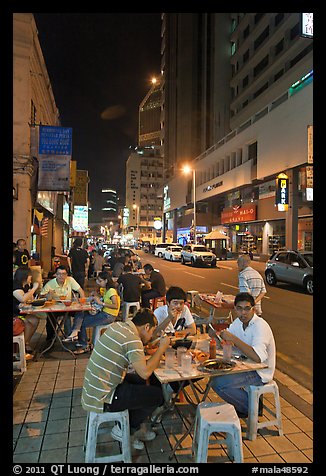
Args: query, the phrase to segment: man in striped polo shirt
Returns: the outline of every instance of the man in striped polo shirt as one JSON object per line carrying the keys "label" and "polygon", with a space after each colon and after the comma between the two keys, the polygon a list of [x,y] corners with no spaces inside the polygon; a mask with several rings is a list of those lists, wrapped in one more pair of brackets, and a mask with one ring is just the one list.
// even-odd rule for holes
{"label": "man in striped polo shirt", "polygon": [[[97,341],[89,360],[85,373],[81,402],[84,410],[99,412],[107,411],[114,412],[128,409],[130,422],[132,446],[136,449],[144,449],[143,441],[151,441],[157,435],[152,431],[146,431],[145,421],[157,407],[162,405],[164,401],[161,385],[146,385],[146,380],[151,378],[153,372],[159,365],[161,357],[169,345],[170,341],[169,337],[162,337],[157,351],[146,361],[143,347],[150,341],[157,326],[157,319],[150,309],[140,309],[132,319],[125,322],[113,322]],[[122,442],[122,436],[120,428],[117,424],[110,432],[114,439]],[[130,364],[135,372],[127,372]]]}
{"label": "man in striped polo shirt", "polygon": [[265,285],[264,280],[258,271],[257,271],[250,266],[251,262],[250,256],[247,254],[239,257],[237,261],[239,272],[238,278],[239,280],[239,292],[247,292],[253,296],[255,301],[255,314],[261,317],[262,313],[261,301],[263,297],[266,293],[266,289]]}

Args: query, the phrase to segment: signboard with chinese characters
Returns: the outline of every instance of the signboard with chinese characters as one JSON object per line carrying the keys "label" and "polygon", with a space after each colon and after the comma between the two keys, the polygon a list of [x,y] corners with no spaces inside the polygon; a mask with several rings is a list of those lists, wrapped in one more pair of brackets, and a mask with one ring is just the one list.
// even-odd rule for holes
{"label": "signboard with chinese characters", "polygon": [[308,127],[308,156],[307,161],[309,164],[313,164],[313,127],[314,126],[310,125]]}
{"label": "signboard with chinese characters", "polygon": [[301,36],[303,36],[309,38],[313,38],[313,13],[301,13]]}
{"label": "signboard with chinese characters", "polygon": [[55,155],[72,156],[72,128],[52,126],[40,126],[39,131],[39,154],[44,155]]}
{"label": "signboard with chinese characters", "polygon": [[256,205],[249,203],[251,204],[246,204],[241,206],[233,207],[228,209],[224,209],[221,214],[221,223],[223,224],[228,223],[232,223],[252,221],[256,219]]}
{"label": "signboard with chinese characters", "polygon": [[286,211],[288,210],[289,198],[289,180],[287,175],[283,173],[281,173],[277,176],[276,181],[276,204],[279,212],[280,211]]}
{"label": "signboard with chinese characters", "polygon": [[78,170],[77,168],[76,179],[76,184],[74,188],[74,205],[86,205],[88,200],[88,185],[89,181],[88,172],[87,170]]}
{"label": "signboard with chinese characters", "polygon": [[47,157],[39,158],[38,190],[47,191],[70,191],[70,159],[66,157],[55,157]]}

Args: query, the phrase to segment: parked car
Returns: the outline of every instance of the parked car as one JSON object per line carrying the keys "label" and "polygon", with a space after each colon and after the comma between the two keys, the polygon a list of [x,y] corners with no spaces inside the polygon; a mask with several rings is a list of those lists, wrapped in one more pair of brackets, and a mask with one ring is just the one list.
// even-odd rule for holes
{"label": "parked car", "polygon": [[171,245],[171,243],[160,243],[155,246],[154,255],[159,257],[163,257],[164,252],[167,247]]}
{"label": "parked car", "polygon": [[185,263],[190,262],[192,266],[201,265],[210,265],[215,268],[217,259],[216,255],[208,249],[203,245],[198,245],[190,244],[184,246],[181,251],[181,260],[182,264],[187,264]]}
{"label": "parked car", "polygon": [[182,247],[180,246],[172,245],[174,246],[169,246],[165,249],[163,257],[164,257],[164,259],[171,261],[181,261],[181,253]]}
{"label": "parked car", "polygon": [[299,252],[292,250],[284,250],[280,251],[276,251],[266,263],[265,274],[266,280],[269,285],[274,286],[279,281],[302,286],[308,294],[313,294],[313,252]]}

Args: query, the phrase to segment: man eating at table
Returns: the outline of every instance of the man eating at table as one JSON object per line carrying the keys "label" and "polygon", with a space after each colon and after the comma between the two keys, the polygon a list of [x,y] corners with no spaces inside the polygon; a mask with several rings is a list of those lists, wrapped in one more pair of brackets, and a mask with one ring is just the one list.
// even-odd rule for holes
{"label": "man eating at table", "polygon": [[[275,370],[276,351],[274,337],[271,329],[269,325],[263,318],[259,317],[255,314],[255,299],[251,294],[244,292],[236,295],[234,305],[237,317],[228,328],[220,332],[220,337],[234,346],[243,354],[255,362],[267,364],[267,368],[259,369],[255,371],[245,372],[234,374],[228,374],[212,378],[212,387],[217,394],[226,402],[235,406],[239,418],[248,418],[248,394],[245,389],[250,385],[260,386],[265,384],[272,380]],[[260,403],[260,415],[262,412],[262,403]]]}
{"label": "man eating at table", "polygon": [[[55,299],[62,299],[71,300],[73,291],[78,293],[81,298],[85,297],[85,293],[81,286],[77,282],[73,277],[69,276],[66,267],[62,265],[59,265],[56,271],[55,277],[46,283],[42,290],[42,295],[48,294],[50,298]],[[66,313],[47,313],[46,332],[47,334],[46,341],[52,341],[54,334],[54,327],[56,327],[58,317],[59,317]],[[68,335],[71,330],[71,325],[65,326],[65,331]]]}
{"label": "man eating at table", "polygon": [[[129,414],[132,448],[141,450],[145,448],[143,441],[152,441],[156,436],[155,432],[146,429],[145,421],[157,407],[163,404],[163,396],[161,386],[151,384],[152,373],[159,365],[161,357],[169,345],[170,341],[168,337],[161,338],[158,350],[147,361],[144,352],[144,347],[152,338],[153,333],[157,326],[157,319],[150,309],[140,309],[132,319],[124,322],[116,321],[110,324],[106,330],[97,341],[89,360],[86,369],[81,400],[84,410],[100,413],[107,411],[116,412],[128,409]],[[122,433],[118,423],[111,431],[112,438],[122,442]],[[127,372],[130,365],[136,372]],[[150,385],[145,385],[148,378]]]}

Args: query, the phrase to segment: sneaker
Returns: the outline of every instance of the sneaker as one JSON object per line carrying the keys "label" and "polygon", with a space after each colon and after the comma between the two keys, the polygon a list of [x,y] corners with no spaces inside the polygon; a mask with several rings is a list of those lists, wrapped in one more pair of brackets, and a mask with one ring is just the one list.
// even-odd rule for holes
{"label": "sneaker", "polygon": [[[143,442],[141,441],[134,434],[132,435],[131,436],[131,447],[137,450],[143,450],[145,446]],[[120,427],[117,423],[112,429],[111,432],[111,437],[120,442],[122,442],[122,432]]]}
{"label": "sneaker", "polygon": [[161,406],[156,408],[153,412],[151,416],[150,420],[153,425],[161,423],[164,411],[165,411],[165,406],[163,405]]}
{"label": "sneaker", "polygon": [[156,438],[156,434],[155,432],[150,430],[146,430],[146,428],[142,428],[142,427],[138,430],[132,435],[133,437],[142,441],[148,442],[153,440]]}

